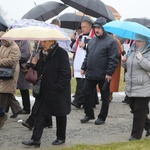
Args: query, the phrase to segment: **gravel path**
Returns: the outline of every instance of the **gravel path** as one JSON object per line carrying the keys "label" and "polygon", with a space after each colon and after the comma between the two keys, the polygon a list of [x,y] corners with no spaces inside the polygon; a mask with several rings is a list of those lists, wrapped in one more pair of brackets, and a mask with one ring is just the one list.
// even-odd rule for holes
{"label": "gravel path", "polygon": [[[129,106],[121,102],[124,98],[124,93],[114,93],[114,97],[112,102],[110,103],[109,114],[107,118],[106,123],[103,125],[94,125],[94,120],[90,121],[86,124],[82,124],[80,123],[80,119],[84,116],[83,109],[78,109],[72,106],[72,110],[70,115],[68,115],[68,120],[67,133],[66,142],[64,145],[58,146],[52,146],[51,144],[55,137],[56,126],[55,123],[55,117],[53,117],[53,128],[49,129],[44,129],[44,130],[41,142],[42,142],[40,149],[39,147],[40,150],[57,149],[61,149],[65,147],[67,147],[78,144],[102,144],[114,142],[123,142],[128,141],[128,139],[130,135],[132,119],[132,115],[130,112]],[[21,141],[30,139],[32,133],[33,132],[22,126],[20,122],[17,121],[21,119],[25,120],[28,116],[29,115],[19,115],[16,119],[12,119],[8,118],[7,122],[6,122],[4,127],[0,130],[0,150],[23,150],[28,149],[22,145]],[[97,116],[99,112],[100,108],[101,102],[100,103],[94,110],[95,112],[95,116]],[[17,97],[21,104],[20,97]],[[33,104],[33,98],[31,98],[32,102]],[[7,114],[10,116],[11,114],[12,113]],[[145,138],[144,136],[143,134],[143,138]],[[32,148],[29,149],[32,150]]]}

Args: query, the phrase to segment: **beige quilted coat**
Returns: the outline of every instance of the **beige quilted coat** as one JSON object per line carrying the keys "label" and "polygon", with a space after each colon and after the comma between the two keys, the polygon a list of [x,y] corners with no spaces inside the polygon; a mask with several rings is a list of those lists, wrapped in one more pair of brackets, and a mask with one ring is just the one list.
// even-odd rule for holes
{"label": "beige quilted coat", "polygon": [[20,50],[18,46],[15,42],[11,41],[7,41],[11,44],[10,45],[9,47],[6,47],[2,45],[0,48],[0,67],[15,67],[15,70],[13,79],[5,80],[1,80],[0,78],[0,93],[10,93],[14,94],[16,91],[17,82],[19,74],[19,60],[21,55],[20,54]]}

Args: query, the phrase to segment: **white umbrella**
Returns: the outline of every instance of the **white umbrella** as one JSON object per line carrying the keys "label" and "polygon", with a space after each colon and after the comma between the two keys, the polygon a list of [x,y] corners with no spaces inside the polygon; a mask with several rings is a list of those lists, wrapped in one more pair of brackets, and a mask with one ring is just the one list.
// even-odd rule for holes
{"label": "white umbrella", "polygon": [[1,39],[14,40],[37,40],[41,41],[50,40],[68,40],[68,39],[60,30],[43,27],[37,26],[27,26],[29,27],[15,28],[11,29],[2,36]]}

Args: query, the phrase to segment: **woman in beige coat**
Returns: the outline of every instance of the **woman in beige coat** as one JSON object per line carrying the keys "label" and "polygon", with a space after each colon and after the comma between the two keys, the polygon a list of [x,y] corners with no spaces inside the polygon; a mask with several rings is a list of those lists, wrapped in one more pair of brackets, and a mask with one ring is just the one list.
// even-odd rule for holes
{"label": "woman in beige coat", "polygon": [[13,79],[5,80],[0,79],[0,104],[5,111],[8,107],[10,105],[13,115],[9,117],[13,118],[16,118],[18,114],[20,114],[22,112],[22,108],[21,108],[19,103],[16,99],[14,95],[16,91],[17,82],[19,73],[19,67],[20,51],[18,46],[15,42],[6,40],[1,40],[2,44],[2,46],[0,48],[0,67],[13,67],[15,68],[14,75]]}

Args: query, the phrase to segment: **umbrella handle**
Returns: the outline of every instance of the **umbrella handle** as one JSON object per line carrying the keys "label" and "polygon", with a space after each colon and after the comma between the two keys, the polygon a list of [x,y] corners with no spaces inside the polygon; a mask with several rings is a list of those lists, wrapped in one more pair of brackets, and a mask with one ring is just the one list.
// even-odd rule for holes
{"label": "umbrella handle", "polygon": [[[41,16],[41,17],[44,22],[44,19],[42,15]],[[35,6],[37,6],[36,2],[34,2]]]}
{"label": "umbrella handle", "polygon": [[[78,30],[80,26],[80,24],[78,24],[78,26],[76,30]],[[83,15],[80,22],[82,22],[84,15],[83,13]]]}

